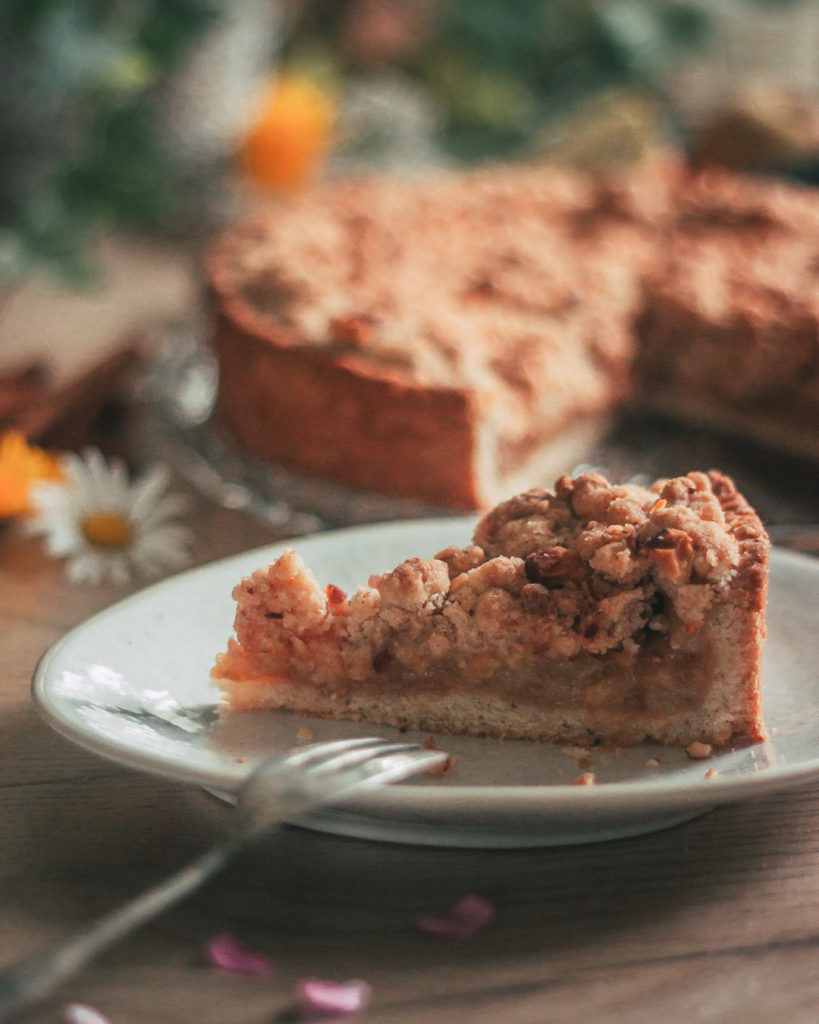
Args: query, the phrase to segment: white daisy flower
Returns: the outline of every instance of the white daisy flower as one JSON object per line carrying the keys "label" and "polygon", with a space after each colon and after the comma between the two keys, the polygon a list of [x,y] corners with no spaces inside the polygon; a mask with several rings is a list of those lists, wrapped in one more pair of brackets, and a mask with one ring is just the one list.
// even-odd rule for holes
{"label": "white daisy flower", "polygon": [[131,483],[124,465],[119,459],[108,462],[98,449],[88,449],[80,455],[69,453],[63,459],[65,478],[62,482],[44,482],[33,489],[31,499],[34,514],[31,523],[31,532],[44,535],[50,555],[68,559],[67,574],[72,583],[98,583],[107,578],[118,584],[127,583],[133,571],[146,576],[158,576],[164,571],[183,567],[189,560],[190,529],[170,521],[187,507],[183,498],[163,494],[169,484],[170,474],[164,467],[155,467]]}

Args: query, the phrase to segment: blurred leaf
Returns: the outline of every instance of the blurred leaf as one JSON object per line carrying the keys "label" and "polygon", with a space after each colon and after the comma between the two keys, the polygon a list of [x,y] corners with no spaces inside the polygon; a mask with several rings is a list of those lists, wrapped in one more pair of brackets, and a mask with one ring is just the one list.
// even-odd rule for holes
{"label": "blurred leaf", "polygon": [[[148,227],[163,224],[183,210],[168,157],[155,138],[151,109],[155,85],[168,75],[205,30],[213,25],[221,5],[213,0],[1,0],[0,5],[0,43],[8,71],[16,76],[0,102],[0,274],[27,272],[37,265],[59,271],[75,280],[88,276],[84,254],[97,232],[113,227]],[[25,159],[24,175],[14,167]]]}
{"label": "blurred leaf", "polygon": [[680,52],[701,42],[705,35],[708,20],[704,14],[688,5],[675,3],[650,5],[638,0],[617,0],[599,6],[596,11],[604,44],[609,48],[612,67],[621,75],[646,82],[660,82],[670,63]]}
{"label": "blurred leaf", "polygon": [[534,133],[540,139],[545,126],[614,88],[639,88],[662,95],[672,62],[705,38],[709,21],[699,6],[679,0],[456,0],[441,7],[436,41],[415,64],[415,70],[441,104],[447,122],[446,143],[458,156],[511,155],[512,150],[525,150]]}
{"label": "blurred leaf", "polygon": [[148,7],[142,24],[136,34],[136,42],[159,63],[169,66],[190,45],[197,35],[210,26],[218,18],[219,6],[214,0],[153,0]]}

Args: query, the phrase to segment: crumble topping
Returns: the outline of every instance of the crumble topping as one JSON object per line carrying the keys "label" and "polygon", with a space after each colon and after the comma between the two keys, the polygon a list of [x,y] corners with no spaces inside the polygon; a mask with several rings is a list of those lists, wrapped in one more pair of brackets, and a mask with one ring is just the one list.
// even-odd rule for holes
{"label": "crumble topping", "polygon": [[574,479],[562,475],[553,492],[535,488],[494,508],[477,525],[471,546],[446,548],[435,559],[410,558],[388,573],[376,576],[349,598],[335,586],[320,588],[300,558],[289,551],[271,569],[245,580],[236,591],[241,610],[236,633],[265,654],[267,672],[283,672],[295,652],[316,680],[330,681],[341,673],[350,680],[361,680],[405,662],[416,679],[443,665],[476,678],[488,677],[499,668],[514,674],[516,663],[531,650],[554,659],[619,651],[634,653],[649,635],[666,635],[673,647],[691,643],[691,634],[703,625],[710,606],[732,580],[738,563],[741,520],[729,527],[717,494],[719,474],[694,473],[646,487],[631,484],[613,485],[599,474],[586,473]]}
{"label": "crumble topping", "polygon": [[571,622],[580,620],[578,643],[594,654],[622,643],[635,631],[644,627],[667,633],[675,617],[688,629],[700,627],[715,593],[726,585],[735,571],[739,555],[737,537],[727,530],[725,516],[707,474],[699,473],[655,484],[651,489],[629,484],[613,486],[600,474],[588,473],[571,480],[566,474],[558,480],[554,494],[537,488],[497,507],[480,521],[474,536],[490,559],[502,551],[524,558],[524,574],[528,582],[520,591],[527,608]]}
{"label": "crumble topping", "polygon": [[[707,474],[699,473],[655,484],[651,489],[629,484],[611,485],[602,475],[589,473],[572,480],[567,474],[559,479],[553,492],[535,488],[495,508],[477,524],[473,545],[463,549],[448,548],[432,561],[411,560],[389,574],[370,580],[382,605],[443,617],[436,630],[458,649],[458,636],[466,633],[466,619],[474,620],[494,649],[513,661],[521,641],[532,640],[552,655],[571,657],[583,651],[594,654],[631,647],[640,631],[686,636],[703,624],[709,605],[734,575],[740,553],[737,539],[727,528],[725,516]],[[396,617],[389,617],[392,628],[418,630],[409,620],[403,628]]]}
{"label": "crumble topping", "polygon": [[228,245],[222,254],[219,288],[227,295],[237,295],[281,344],[328,351],[335,358],[360,367],[375,366],[400,378],[436,386],[466,386],[502,393],[507,383],[518,401],[539,394],[542,375],[534,349],[544,348],[557,376],[574,374],[576,361],[590,397],[596,397],[601,364],[619,366],[630,358],[631,344],[625,329],[613,329],[613,310],[631,317],[639,299],[638,283],[623,254],[627,249],[639,263],[648,248],[644,225],[602,216],[598,231],[576,235],[570,227],[575,212],[592,202],[588,183],[550,168],[519,169],[513,178],[491,169],[465,175],[442,173],[421,183],[392,178],[364,178],[323,185],[278,205],[234,235],[240,244]]}

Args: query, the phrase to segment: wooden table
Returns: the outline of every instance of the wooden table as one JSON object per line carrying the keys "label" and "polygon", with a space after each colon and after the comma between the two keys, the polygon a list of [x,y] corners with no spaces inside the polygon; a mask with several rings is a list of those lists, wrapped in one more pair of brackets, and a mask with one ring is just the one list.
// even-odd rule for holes
{"label": "wooden table", "polygon": [[[817,1023],[819,1013],[819,783],[737,806],[727,806],[672,829],[638,838],[572,847],[499,852],[411,847],[347,839],[291,828],[256,845],[200,893],[101,958],[23,1020],[53,1023],[69,1000],[94,1005],[116,1024],[250,1024],[291,1020],[292,991],[300,977],[365,978],[374,990],[366,1021],[376,1024],[572,1024]],[[226,830],[231,810],[200,790],[115,766],[64,741],[39,720],[29,698],[29,682],[39,656],[68,629],[124,595],[111,585],[79,589],[66,583],[61,565],[44,554],[41,543],[9,527],[0,529],[0,633],[4,664],[0,690],[0,964],[43,948],[177,867]],[[195,560],[201,562],[270,541],[270,530],[241,512],[226,511],[194,495]],[[495,903],[498,915],[493,927],[468,941],[432,939],[416,930],[417,917],[442,909],[472,891]],[[226,929],[275,960],[275,972],[264,978],[241,977],[205,968],[201,951],[206,939]]]}

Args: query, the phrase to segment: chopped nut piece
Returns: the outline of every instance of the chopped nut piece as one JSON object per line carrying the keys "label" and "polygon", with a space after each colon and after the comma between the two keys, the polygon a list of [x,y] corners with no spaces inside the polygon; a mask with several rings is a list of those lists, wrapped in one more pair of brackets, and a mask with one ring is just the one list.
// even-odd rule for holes
{"label": "chopped nut piece", "polygon": [[682,576],[693,557],[694,550],[691,536],[683,530],[669,527],[662,530],[645,544],[650,557],[661,570],[672,580],[677,579]]}
{"label": "chopped nut piece", "polygon": [[595,773],[588,771],[584,772],[572,781],[571,785],[576,786],[586,786],[595,785],[596,781]]}
{"label": "chopped nut piece", "polygon": [[297,741],[306,743],[312,741],[315,737],[315,731],[307,727],[302,727],[297,730],[296,737]]}
{"label": "chopped nut piece", "polygon": [[653,768],[660,767],[661,763],[660,759],[655,757],[651,757],[646,762],[646,767]]}
{"label": "chopped nut piece", "polygon": [[705,778],[708,779],[712,778],[717,777],[719,773],[716,769],[712,767],[707,770],[705,774]]}
{"label": "chopped nut piece", "polygon": [[589,575],[589,568],[583,561],[576,550],[558,546],[551,546],[534,551],[525,560],[524,566],[527,579],[534,583],[539,583],[547,587],[558,587],[571,582],[580,582]]}
{"label": "chopped nut piece", "polygon": [[693,741],[686,749],[686,753],[690,759],[706,759],[710,757],[712,753],[712,745],[698,741]]}

